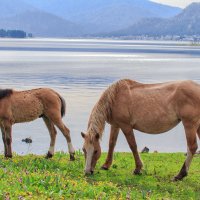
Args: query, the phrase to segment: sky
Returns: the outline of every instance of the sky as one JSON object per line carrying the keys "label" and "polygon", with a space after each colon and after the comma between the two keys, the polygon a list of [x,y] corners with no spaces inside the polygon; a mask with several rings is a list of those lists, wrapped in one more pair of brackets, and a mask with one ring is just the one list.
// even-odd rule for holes
{"label": "sky", "polygon": [[169,5],[179,7],[184,8],[188,5],[194,2],[200,2],[200,0],[150,0],[154,2],[155,2]]}

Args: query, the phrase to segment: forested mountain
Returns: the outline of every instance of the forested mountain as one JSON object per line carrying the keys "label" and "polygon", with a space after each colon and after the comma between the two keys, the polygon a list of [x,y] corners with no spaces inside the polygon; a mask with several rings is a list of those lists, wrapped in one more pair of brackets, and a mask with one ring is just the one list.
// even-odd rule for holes
{"label": "forested mountain", "polygon": [[179,14],[169,19],[153,18],[147,18],[142,20],[126,29],[108,34],[110,36],[125,36],[130,35],[128,36],[143,35],[155,36],[164,35],[181,35],[179,36],[186,35],[200,35],[200,3],[193,3],[187,7]]}

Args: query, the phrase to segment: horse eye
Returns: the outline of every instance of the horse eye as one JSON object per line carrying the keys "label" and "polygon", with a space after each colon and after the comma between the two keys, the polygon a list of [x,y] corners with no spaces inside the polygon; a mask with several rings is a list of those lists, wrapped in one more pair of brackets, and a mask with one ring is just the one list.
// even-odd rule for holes
{"label": "horse eye", "polygon": [[95,149],[94,154],[97,154],[98,151],[96,150]]}

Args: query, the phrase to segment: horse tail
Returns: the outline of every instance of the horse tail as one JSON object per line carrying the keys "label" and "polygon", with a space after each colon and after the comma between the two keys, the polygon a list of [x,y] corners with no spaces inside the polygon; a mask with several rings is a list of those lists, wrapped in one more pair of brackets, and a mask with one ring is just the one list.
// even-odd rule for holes
{"label": "horse tail", "polygon": [[61,117],[64,117],[66,112],[66,103],[63,97],[59,95],[59,97],[61,101]]}
{"label": "horse tail", "polygon": [[200,141],[200,127],[197,132],[197,134]]}

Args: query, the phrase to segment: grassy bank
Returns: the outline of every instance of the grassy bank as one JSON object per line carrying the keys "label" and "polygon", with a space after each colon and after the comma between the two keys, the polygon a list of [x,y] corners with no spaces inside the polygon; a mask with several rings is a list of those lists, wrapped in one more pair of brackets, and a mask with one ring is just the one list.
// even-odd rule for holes
{"label": "grassy bank", "polygon": [[97,166],[94,176],[86,177],[83,174],[84,162],[83,153],[77,152],[76,157],[76,161],[72,162],[69,161],[69,156],[62,153],[57,153],[53,159],[47,160],[40,156],[29,155],[25,156],[17,156],[16,154],[12,160],[7,160],[0,156],[0,199],[66,199],[151,199],[195,199],[200,200],[200,155],[195,156],[190,171],[189,176],[180,182],[172,182],[171,180],[175,174],[179,171],[185,158],[184,154],[162,154],[158,153],[150,154],[143,154],[142,156],[145,166],[145,170],[143,171],[143,175],[137,176],[132,175],[132,171],[134,167],[132,155],[129,153],[115,153],[113,165],[109,171],[103,171],[99,169],[105,158],[106,154],[103,154]]}

